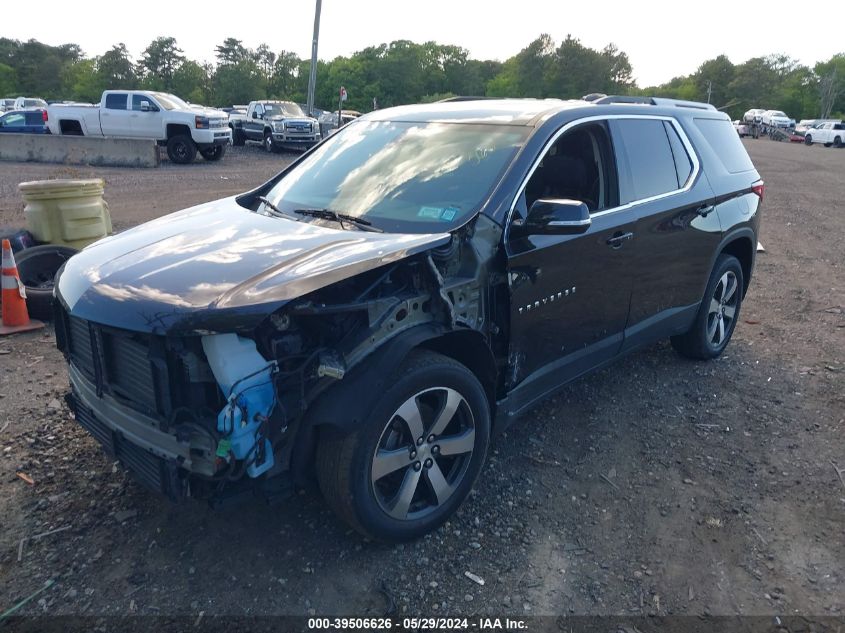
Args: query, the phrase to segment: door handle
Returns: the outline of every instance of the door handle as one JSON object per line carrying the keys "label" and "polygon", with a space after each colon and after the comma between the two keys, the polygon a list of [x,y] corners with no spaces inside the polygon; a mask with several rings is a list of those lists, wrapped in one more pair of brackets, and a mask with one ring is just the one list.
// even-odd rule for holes
{"label": "door handle", "polygon": [[611,237],[606,240],[606,244],[611,247],[615,249],[620,248],[625,241],[633,239],[635,233],[631,232],[624,233],[616,233]]}
{"label": "door handle", "polygon": [[704,218],[705,218],[716,208],[712,205],[702,205],[695,210],[696,214]]}

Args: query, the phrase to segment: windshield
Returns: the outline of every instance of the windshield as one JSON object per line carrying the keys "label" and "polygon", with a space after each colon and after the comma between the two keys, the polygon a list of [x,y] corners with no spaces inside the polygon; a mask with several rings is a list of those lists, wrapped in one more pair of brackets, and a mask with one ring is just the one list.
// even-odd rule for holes
{"label": "windshield", "polygon": [[771,114],[771,116],[782,117],[786,118],[786,116],[783,112],[779,111],[773,111]]}
{"label": "windshield", "polygon": [[265,116],[277,116],[282,115],[290,117],[304,117],[305,115],[301,108],[295,103],[264,103],[265,112]]}
{"label": "windshield", "polygon": [[460,225],[478,210],[529,133],[528,127],[446,123],[359,122],[348,125],[317,148],[273,187],[267,196],[274,205],[287,212],[308,208],[327,209],[367,220],[376,227],[389,232],[426,233],[447,231]]}
{"label": "windshield", "polygon": [[156,100],[165,110],[184,109],[188,109],[189,107],[187,103],[178,97],[169,93],[153,92],[149,94],[152,94]]}

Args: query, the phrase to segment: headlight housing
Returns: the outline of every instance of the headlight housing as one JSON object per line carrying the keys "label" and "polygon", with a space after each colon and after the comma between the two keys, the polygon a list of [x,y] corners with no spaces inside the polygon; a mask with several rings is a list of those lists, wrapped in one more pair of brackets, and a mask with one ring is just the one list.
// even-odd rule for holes
{"label": "headlight housing", "polygon": [[282,121],[274,121],[273,124],[273,129],[278,132],[283,131],[284,131],[284,122]]}
{"label": "headlight housing", "polygon": [[210,127],[209,122],[209,118],[205,116],[195,116],[195,127],[198,129],[207,129]]}

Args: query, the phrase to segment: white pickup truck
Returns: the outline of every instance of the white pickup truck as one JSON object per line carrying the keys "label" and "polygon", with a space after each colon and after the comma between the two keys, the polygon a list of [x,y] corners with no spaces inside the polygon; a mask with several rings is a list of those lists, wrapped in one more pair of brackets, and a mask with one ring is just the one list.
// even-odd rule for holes
{"label": "white pickup truck", "polygon": [[160,92],[143,91],[110,90],[103,92],[100,104],[91,106],[63,105],[48,106],[48,127],[53,135],[102,136],[132,138],[150,138],[167,147],[168,156],[172,162],[183,164],[193,162],[198,151],[207,160],[215,161],[221,159],[232,140],[226,113],[218,110],[188,104],[174,95]]}
{"label": "white pickup truck", "polygon": [[805,144],[810,145],[814,143],[822,143],[826,147],[832,146],[839,148],[845,146],[845,121],[828,121],[819,124],[815,127],[808,129],[804,137]]}

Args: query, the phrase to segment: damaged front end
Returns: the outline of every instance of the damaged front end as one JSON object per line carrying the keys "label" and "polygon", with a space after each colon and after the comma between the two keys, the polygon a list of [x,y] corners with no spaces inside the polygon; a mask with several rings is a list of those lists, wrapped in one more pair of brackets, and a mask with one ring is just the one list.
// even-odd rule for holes
{"label": "damaged front end", "polygon": [[448,242],[354,274],[285,302],[268,304],[269,314],[228,331],[208,330],[134,332],[76,317],[61,300],[56,321],[58,343],[70,362],[71,405],[79,423],[148,487],[177,500],[190,496],[218,501],[247,490],[271,496],[284,494],[308,476],[317,428],[327,425],[346,429],[366,414],[409,348],[420,345],[458,346],[471,339],[475,345],[465,362],[483,364],[492,390],[496,388],[495,348],[504,346],[497,285],[505,286],[491,270],[500,227],[482,216],[452,234]]}

